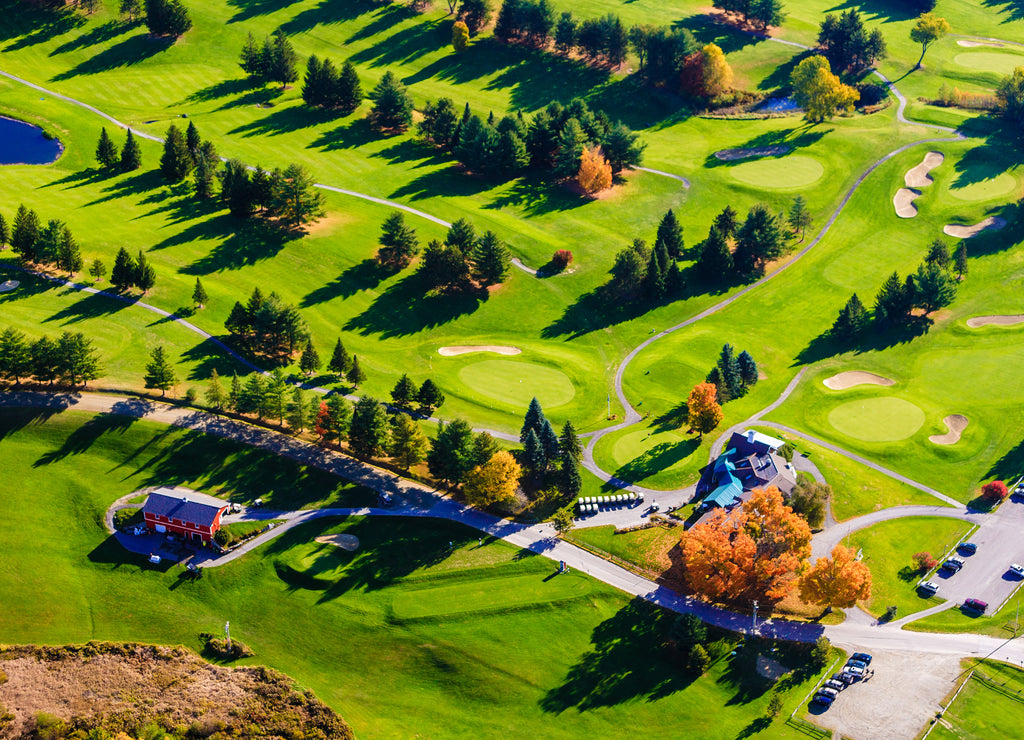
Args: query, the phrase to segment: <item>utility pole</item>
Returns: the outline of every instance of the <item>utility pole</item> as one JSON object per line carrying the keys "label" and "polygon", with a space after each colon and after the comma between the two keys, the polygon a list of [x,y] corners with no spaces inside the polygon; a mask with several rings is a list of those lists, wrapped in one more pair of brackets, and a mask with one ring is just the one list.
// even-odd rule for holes
{"label": "utility pole", "polygon": [[225,637],[228,649],[230,650],[231,648],[230,625],[230,621],[226,621],[224,629]]}
{"label": "utility pole", "polygon": [[751,634],[754,635],[756,634],[756,621],[758,605],[758,601],[754,599],[753,603],[753,607],[752,626]]}

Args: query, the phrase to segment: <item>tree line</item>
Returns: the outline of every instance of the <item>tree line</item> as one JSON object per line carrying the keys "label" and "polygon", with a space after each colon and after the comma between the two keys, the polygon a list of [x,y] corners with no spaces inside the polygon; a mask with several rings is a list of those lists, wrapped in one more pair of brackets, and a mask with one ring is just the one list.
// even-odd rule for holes
{"label": "tree line", "polygon": [[22,332],[9,327],[0,334],[0,377],[16,385],[31,379],[38,383],[52,386],[56,380],[62,385],[73,387],[98,378],[102,373],[98,357],[91,340],[82,333],[64,332],[55,339],[45,335],[30,341]]}
{"label": "tree line", "polygon": [[460,117],[451,98],[443,98],[425,105],[419,131],[423,140],[451,154],[469,171],[505,179],[516,177],[528,168],[546,171],[559,180],[578,176],[585,151],[597,149],[614,174],[641,164],[644,147],[637,134],[620,122],[612,123],[603,112],[594,113],[582,99],[573,99],[566,107],[555,101],[528,120],[520,113],[505,116],[499,121],[492,114],[485,120],[465,106]]}
{"label": "tree line", "polygon": [[9,243],[21,262],[28,265],[54,266],[72,276],[83,268],[83,260],[79,246],[67,224],[59,219],[50,219],[44,227],[35,210],[20,204],[10,227],[0,214],[0,248]]}

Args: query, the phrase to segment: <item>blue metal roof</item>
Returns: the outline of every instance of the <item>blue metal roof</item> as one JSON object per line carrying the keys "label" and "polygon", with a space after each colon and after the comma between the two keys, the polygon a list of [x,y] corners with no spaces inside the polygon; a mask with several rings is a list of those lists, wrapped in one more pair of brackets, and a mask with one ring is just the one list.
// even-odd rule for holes
{"label": "blue metal roof", "polygon": [[743,491],[742,485],[736,478],[731,475],[723,482],[711,493],[705,497],[704,501],[709,504],[725,508],[731,505],[741,498]]}

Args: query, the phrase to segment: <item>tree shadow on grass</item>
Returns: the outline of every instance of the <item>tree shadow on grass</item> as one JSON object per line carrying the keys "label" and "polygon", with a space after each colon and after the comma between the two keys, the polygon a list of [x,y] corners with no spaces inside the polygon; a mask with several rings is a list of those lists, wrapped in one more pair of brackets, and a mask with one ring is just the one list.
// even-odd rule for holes
{"label": "tree shadow on grass", "polygon": [[358,118],[349,121],[329,131],[323,131],[307,148],[318,148],[324,151],[334,151],[359,148],[379,139],[381,136],[367,118]]}
{"label": "tree shadow on grass", "polygon": [[695,452],[700,446],[700,441],[695,438],[688,438],[678,443],[664,442],[658,444],[617,469],[614,474],[618,479],[636,484],[658,473],[687,458]]}
{"label": "tree shadow on grass", "polygon": [[835,5],[825,10],[826,13],[840,13],[853,9],[861,13],[866,21],[872,21],[876,20],[882,23],[900,22],[910,20],[918,15],[919,9],[911,3],[900,0],[837,0]]}
{"label": "tree shadow on grass", "polygon": [[467,291],[450,295],[440,295],[428,292],[429,287],[419,272],[414,272],[391,285],[361,314],[349,320],[344,327],[344,331],[356,331],[363,335],[379,334],[382,339],[411,335],[446,324],[476,311],[487,298],[487,290]]}
{"label": "tree shadow on grass", "polygon": [[251,367],[246,366],[225,352],[224,348],[219,340],[209,339],[204,339],[200,343],[182,352],[182,358],[193,365],[186,379],[192,381],[205,381],[209,379],[215,369],[221,378],[226,378],[235,373],[246,374],[252,371]]}
{"label": "tree shadow on grass", "polygon": [[1024,471],[1024,438],[1008,450],[997,460],[993,463],[984,476],[987,479],[993,479],[1007,481],[1012,481]]}
{"label": "tree shadow on grass", "polygon": [[[27,427],[44,423],[55,415],[60,413],[70,407],[75,398],[72,394],[54,393],[48,393],[45,398],[45,406],[20,408],[0,406],[4,410],[0,414],[0,440]],[[0,396],[0,401],[4,400]]]}
{"label": "tree shadow on grass", "polygon": [[95,26],[88,31],[74,38],[64,42],[49,53],[50,57],[58,56],[62,54],[75,51],[107,42],[134,29],[141,21],[133,23],[126,20],[110,20]]}
{"label": "tree shadow on grass", "polygon": [[763,157],[751,157],[733,160],[723,160],[715,156],[715,152],[708,153],[704,164],[705,168],[731,167],[744,163],[763,159],[782,160],[796,150],[816,144],[825,136],[835,129],[820,128],[820,124],[805,123],[783,130],[765,131],[734,148],[739,149],[750,149],[774,146],[787,146],[791,149],[782,155]]}
{"label": "tree shadow on grass", "polygon": [[3,49],[3,51],[16,51],[49,41],[84,25],[88,22],[84,16],[69,7],[43,8],[33,4],[15,0],[1,0],[0,5],[0,16],[5,20],[0,25],[0,40],[8,40],[21,36],[23,37]]}
{"label": "tree shadow on grass", "polygon": [[305,308],[339,298],[347,298],[361,291],[375,290],[383,280],[390,276],[389,271],[384,268],[374,259],[369,258],[348,268],[340,275],[332,281],[316,289],[305,296],[300,303],[300,307]]}
{"label": "tree shadow on grass", "polygon": [[879,351],[910,342],[914,339],[928,333],[933,323],[932,318],[925,316],[915,316],[904,322],[881,330],[873,324],[865,328],[858,337],[847,340],[833,337],[829,330],[812,339],[797,355],[791,367],[809,365],[848,351],[859,355],[868,352]]}
{"label": "tree shadow on grass", "polygon": [[987,7],[996,9],[998,13],[1007,15],[1000,23],[1008,23],[1020,20],[1024,20],[1024,3],[1019,0],[983,0],[983,4]]}
{"label": "tree shadow on grass", "polygon": [[655,431],[659,433],[679,430],[687,425],[688,415],[688,405],[684,400],[671,409],[653,419],[651,424]]}
{"label": "tree shadow on grass", "polygon": [[190,94],[179,105],[186,103],[201,103],[210,102],[224,98],[233,97],[233,99],[222,104],[217,110],[223,110],[244,105],[268,103],[279,94],[280,90],[257,84],[248,78],[236,78],[234,79],[222,80]]}
{"label": "tree shadow on grass", "polygon": [[570,670],[560,686],[549,690],[540,701],[541,710],[558,715],[566,710],[589,711],[637,700],[656,701],[684,689],[693,682],[694,677],[680,672],[678,668],[668,662],[663,645],[676,615],[635,597],[615,615],[595,627],[591,637],[591,647]]}
{"label": "tree shadow on grass", "polygon": [[[272,14],[289,6],[295,4],[298,0],[228,0],[228,5],[238,10],[227,22],[236,23],[248,20],[257,16]],[[350,5],[350,1],[340,5]],[[335,1],[334,5],[340,4]]]}
{"label": "tree shadow on grass", "polygon": [[81,293],[70,288],[65,288],[60,296],[70,302],[43,320],[42,324],[56,323],[64,327],[84,321],[108,318],[118,313],[132,305],[136,299],[125,296],[112,297],[108,294],[103,295],[87,293]]}
{"label": "tree shadow on grass", "polygon": [[81,75],[92,75],[138,64],[167,49],[174,43],[173,39],[161,37],[153,37],[143,33],[126,39],[67,70],[52,77],[51,81],[65,81]]}
{"label": "tree shadow on grass", "polygon": [[[450,23],[439,21],[423,21],[397,31],[381,43],[374,44],[351,55],[350,60],[356,64],[363,64],[375,67],[383,66],[387,67],[406,64],[451,43]],[[371,37],[408,17],[408,6],[393,6],[394,10],[385,13],[354,35],[350,42]]]}
{"label": "tree shadow on grass", "polygon": [[[292,19],[285,22],[281,27],[289,35],[299,34],[317,27],[321,27],[352,20],[379,7],[371,0],[322,0],[319,4],[314,7],[304,9]],[[246,6],[255,2],[268,2],[272,0],[231,0],[232,4],[236,4],[240,7]],[[233,17],[230,22],[236,22]]]}
{"label": "tree shadow on grass", "polygon": [[773,69],[771,73],[757,84],[757,89],[764,91],[785,88],[789,85],[792,73],[796,66],[805,59],[814,54],[813,51],[808,50],[795,54],[792,58]]}
{"label": "tree shadow on grass", "polygon": [[103,195],[85,204],[87,206],[91,206],[133,195],[140,195],[147,194],[145,200],[152,203],[159,197],[167,197],[166,192],[161,196],[154,195],[154,191],[161,190],[166,182],[158,169],[147,170],[134,174],[114,177],[103,189]]}
{"label": "tree shadow on grass", "polygon": [[742,31],[722,22],[722,16],[717,13],[704,12],[694,14],[675,22],[673,26],[679,28],[684,28],[691,31],[701,46],[711,43],[715,43],[727,54],[761,43],[766,43],[766,41],[751,34]]}
{"label": "tree shadow on grass", "polygon": [[300,233],[278,229],[257,219],[238,218],[227,213],[223,213],[212,218],[199,221],[168,237],[150,248],[154,250],[201,241],[215,241],[214,246],[205,254],[180,270],[183,274],[201,276],[224,270],[235,270],[275,257],[286,244],[301,237]]}
{"label": "tree shadow on grass", "polygon": [[231,130],[228,134],[236,134],[247,138],[257,136],[277,136],[295,132],[301,129],[315,126],[333,119],[337,115],[331,111],[309,108],[300,104],[286,104],[286,105],[257,120],[243,124]]}
{"label": "tree shadow on grass", "polygon": [[1017,169],[1020,158],[1019,149],[996,142],[969,149],[954,165],[955,179],[948,185],[952,194],[956,196],[956,191],[972,185],[982,183],[993,179],[1004,173]]}
{"label": "tree shadow on grass", "polygon": [[62,461],[68,457],[87,453],[100,438],[109,434],[123,435],[153,406],[150,402],[134,399],[116,405],[114,412],[95,415],[72,431],[58,448],[41,455],[32,466],[37,468]]}
{"label": "tree shadow on grass", "polygon": [[540,175],[529,174],[516,180],[484,207],[493,210],[511,208],[531,217],[572,210],[588,204],[591,200],[572,191],[560,184],[544,180]]}
{"label": "tree shadow on grass", "polygon": [[479,176],[466,174],[458,164],[451,164],[450,166],[425,172],[392,192],[388,196],[393,199],[406,199],[414,201],[437,197],[472,197],[493,189],[498,183],[494,180]]}
{"label": "tree shadow on grass", "polygon": [[114,173],[107,172],[97,167],[93,167],[70,173],[58,179],[46,183],[40,187],[49,188],[60,187],[64,190],[67,190],[94,184],[113,177]]}

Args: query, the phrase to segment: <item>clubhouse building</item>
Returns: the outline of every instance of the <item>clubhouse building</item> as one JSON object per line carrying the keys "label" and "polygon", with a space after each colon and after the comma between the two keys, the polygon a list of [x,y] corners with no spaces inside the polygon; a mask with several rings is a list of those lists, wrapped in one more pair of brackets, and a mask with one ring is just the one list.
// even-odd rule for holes
{"label": "clubhouse building", "polygon": [[703,507],[710,510],[717,508],[731,509],[747,500],[755,489],[776,486],[785,496],[791,492],[796,483],[796,470],[778,452],[785,441],[751,430],[740,433],[734,433],[718,458],[701,470],[701,476],[696,488],[696,498],[703,498]]}
{"label": "clubhouse building", "polygon": [[220,518],[228,507],[228,503],[216,498],[192,491],[181,492],[168,488],[159,488],[150,493],[143,507],[144,522],[148,528],[158,533],[171,532],[189,540],[209,542],[220,527]]}

